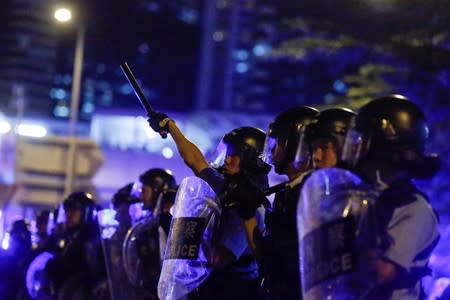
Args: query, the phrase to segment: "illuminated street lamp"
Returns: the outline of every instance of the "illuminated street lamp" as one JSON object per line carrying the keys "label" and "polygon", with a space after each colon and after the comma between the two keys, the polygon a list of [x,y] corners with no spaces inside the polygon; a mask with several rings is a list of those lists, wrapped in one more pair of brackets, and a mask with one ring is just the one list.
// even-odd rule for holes
{"label": "illuminated street lamp", "polygon": [[[69,144],[67,164],[65,186],[64,188],[65,196],[72,192],[75,165],[76,141],[76,130],[78,119],[78,113],[81,88],[81,79],[84,55],[85,27],[81,20],[77,20],[77,31],[74,60],[72,80],[71,93],[70,112],[69,135]],[[66,23],[72,20],[72,9],[65,7],[60,7],[54,10],[54,17],[58,22]]]}

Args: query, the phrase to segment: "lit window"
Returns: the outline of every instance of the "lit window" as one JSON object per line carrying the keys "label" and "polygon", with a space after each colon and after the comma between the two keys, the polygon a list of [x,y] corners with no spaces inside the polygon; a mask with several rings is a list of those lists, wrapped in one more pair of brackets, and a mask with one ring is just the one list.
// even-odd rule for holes
{"label": "lit window", "polygon": [[68,117],[70,113],[70,111],[68,107],[66,106],[59,105],[55,107],[53,111],[54,116],[59,117]]}
{"label": "lit window", "polygon": [[266,54],[270,51],[271,47],[267,44],[259,43],[261,44],[256,44],[253,49],[253,54],[256,56],[262,56]]}
{"label": "lit window", "polygon": [[82,110],[84,113],[91,114],[94,112],[95,107],[93,103],[91,102],[85,102],[83,105]]}
{"label": "lit window", "polygon": [[249,56],[248,51],[246,50],[241,49],[241,50],[236,51],[236,58],[239,60],[247,60]]}
{"label": "lit window", "polygon": [[223,41],[225,37],[225,35],[223,31],[217,31],[215,32],[214,32],[213,36],[213,40],[217,42]]}
{"label": "lit window", "polygon": [[243,62],[239,62],[241,63],[236,64],[236,71],[239,73],[244,73],[248,71],[248,64]]}

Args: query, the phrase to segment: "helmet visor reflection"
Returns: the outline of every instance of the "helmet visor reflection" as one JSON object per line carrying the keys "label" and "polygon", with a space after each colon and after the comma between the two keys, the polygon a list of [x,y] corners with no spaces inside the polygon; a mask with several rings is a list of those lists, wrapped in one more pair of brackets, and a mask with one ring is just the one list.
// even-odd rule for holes
{"label": "helmet visor reflection", "polygon": [[354,129],[350,129],[347,133],[342,151],[342,155],[341,160],[349,166],[354,168],[360,159],[361,159],[363,147],[363,138],[362,134]]}
{"label": "helmet visor reflection", "polygon": [[266,137],[263,151],[261,155],[261,159],[266,163],[269,164],[273,164],[273,158],[274,150],[277,144],[277,139],[274,137],[267,135]]}
{"label": "helmet visor reflection", "polygon": [[132,188],[130,192],[130,196],[134,197],[138,199],[139,199],[142,193],[142,186],[143,186],[142,182],[138,180],[134,182]]}
{"label": "helmet visor reflection", "polygon": [[310,146],[306,138],[305,130],[304,128],[300,131],[299,136],[299,140],[294,160],[295,166],[300,169],[300,165],[301,166],[310,161],[311,155]]}
{"label": "helmet visor reflection", "polygon": [[215,152],[211,159],[210,164],[213,168],[218,168],[222,166],[223,166],[225,159],[227,155],[227,144],[221,140],[217,147]]}

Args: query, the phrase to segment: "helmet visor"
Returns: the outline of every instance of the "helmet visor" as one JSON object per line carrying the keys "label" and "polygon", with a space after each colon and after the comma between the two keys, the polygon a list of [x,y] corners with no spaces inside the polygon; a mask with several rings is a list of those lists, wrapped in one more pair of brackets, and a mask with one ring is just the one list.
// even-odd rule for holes
{"label": "helmet visor", "polygon": [[363,134],[354,129],[350,129],[347,133],[342,151],[341,160],[347,165],[353,169],[362,157],[364,148],[368,148],[364,145],[366,144]]}
{"label": "helmet visor", "polygon": [[[225,159],[228,153],[228,147],[226,143],[222,140],[221,140],[218,145],[214,153],[210,162],[210,165],[214,168],[218,168],[222,166],[223,166]],[[232,155],[232,153],[229,153],[229,155]]]}
{"label": "helmet visor", "polygon": [[134,182],[132,188],[130,192],[130,196],[134,197],[138,199],[140,199],[142,192],[142,186],[143,186],[142,182],[138,180]]}
{"label": "helmet visor", "polygon": [[296,168],[301,169],[301,167],[309,162],[311,158],[311,151],[309,143],[307,142],[305,126],[300,131],[298,140],[299,140],[296,151],[294,162]]}
{"label": "helmet visor", "polygon": [[277,144],[277,138],[274,137],[269,135],[266,135],[266,137],[262,154],[261,155],[262,160],[266,163],[269,164],[273,165],[273,158]]}

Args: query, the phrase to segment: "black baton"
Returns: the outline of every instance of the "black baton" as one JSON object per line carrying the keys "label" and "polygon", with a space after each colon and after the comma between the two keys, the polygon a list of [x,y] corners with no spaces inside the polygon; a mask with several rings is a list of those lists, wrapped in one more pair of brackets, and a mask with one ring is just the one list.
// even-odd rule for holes
{"label": "black baton", "polygon": [[[157,114],[146,97],[140,86],[137,81],[127,62],[123,62],[120,66],[122,70],[132,87],[139,101],[147,113],[147,116],[151,119]],[[163,131],[160,132],[161,137],[165,139],[167,136],[167,132]]]}
{"label": "black baton", "polygon": [[120,66],[122,70],[132,87],[139,101],[145,110],[146,110],[148,117],[152,118],[155,114],[154,110],[137,81],[127,62],[123,62]]}

